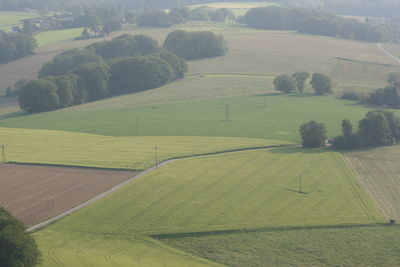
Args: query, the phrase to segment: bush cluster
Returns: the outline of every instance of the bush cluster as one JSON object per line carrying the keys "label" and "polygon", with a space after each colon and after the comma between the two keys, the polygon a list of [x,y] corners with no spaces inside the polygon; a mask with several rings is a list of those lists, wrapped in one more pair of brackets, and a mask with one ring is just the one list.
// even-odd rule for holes
{"label": "bush cluster", "polygon": [[[287,74],[283,74],[276,77],[273,82],[276,91],[280,91],[284,93],[289,93],[296,92],[303,93],[305,86],[306,81],[310,78],[310,74],[306,72],[297,72],[291,75]],[[322,95],[332,93],[332,83],[329,76],[325,74],[319,73],[314,73],[311,78],[310,83],[316,95]]]}

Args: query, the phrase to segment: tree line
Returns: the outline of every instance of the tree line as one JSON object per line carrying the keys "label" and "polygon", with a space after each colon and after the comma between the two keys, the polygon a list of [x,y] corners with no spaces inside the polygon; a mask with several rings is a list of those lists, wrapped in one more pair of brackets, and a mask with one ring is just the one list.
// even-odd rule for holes
{"label": "tree line", "polygon": [[[358,130],[355,131],[352,124],[349,120],[345,119],[341,122],[342,135],[338,136],[334,139],[332,144],[333,148],[341,150],[352,149],[356,149],[365,147],[384,146],[394,144],[400,141],[400,118],[396,116],[393,112],[384,110],[374,110],[366,113],[365,117],[358,122]],[[304,147],[315,148],[320,147],[324,145],[327,137],[327,133],[325,125],[314,121],[310,121],[300,126],[300,132]]]}
{"label": "tree line", "polygon": [[107,42],[90,45],[83,50],[71,50],[56,56],[49,62],[43,65],[39,73],[39,79],[29,81],[22,88],[20,93],[19,102],[22,109],[28,112],[40,112],[63,108],[116,95],[131,93],[159,87],[169,82],[183,77],[187,69],[186,63],[183,59],[168,51],[158,46],[156,41],[149,37],[142,35],[124,35]]}
{"label": "tree line", "polygon": [[26,56],[34,53],[34,50],[37,46],[36,40],[30,35],[25,34],[13,33],[7,34],[0,34],[0,62],[6,62]]}
{"label": "tree line", "polygon": [[226,8],[216,9],[209,8],[205,6],[191,9],[187,7],[181,7],[173,8],[168,12],[162,9],[156,8],[148,8],[143,10],[136,13],[132,12],[130,21],[138,24],[138,26],[151,27],[169,27],[173,25],[178,24],[185,23],[189,21],[212,21],[219,22],[234,21],[236,18],[235,14],[230,10]]}
{"label": "tree line", "polygon": [[244,23],[249,27],[274,30],[295,30],[300,33],[342,38],[347,39],[352,39],[361,41],[376,42],[395,42],[399,41],[400,31],[400,26],[392,24],[377,24],[366,22],[361,22],[354,19],[345,18],[331,14],[304,8],[286,8],[274,6],[269,7],[253,8],[247,12],[241,20]]}
{"label": "tree line", "polygon": [[[294,92],[303,93],[305,88],[306,81],[309,79],[310,75],[309,73],[300,71],[295,73],[291,75],[287,74],[283,74],[278,76],[274,78],[273,83],[276,90],[285,93],[290,93]],[[316,95],[321,95],[328,94],[332,93],[332,83],[330,78],[328,75],[321,73],[314,73],[311,78],[310,83]]]}

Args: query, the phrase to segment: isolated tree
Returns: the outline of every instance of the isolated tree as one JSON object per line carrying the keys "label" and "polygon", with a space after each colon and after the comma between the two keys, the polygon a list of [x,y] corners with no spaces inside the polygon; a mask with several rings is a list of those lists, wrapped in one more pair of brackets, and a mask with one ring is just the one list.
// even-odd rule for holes
{"label": "isolated tree", "polygon": [[33,237],[26,233],[24,225],[20,222],[4,209],[0,207],[0,266],[9,267],[32,267],[38,264],[40,260],[40,253]]}
{"label": "isolated tree", "polygon": [[327,137],[326,136],[326,129],[324,124],[322,123],[318,123],[314,121],[310,121],[300,126],[300,130],[301,137],[303,141],[303,146],[306,147],[311,148],[315,148],[323,146]]}
{"label": "isolated tree", "polygon": [[390,73],[387,78],[387,80],[388,84],[393,86],[397,88],[400,88],[400,73]]}
{"label": "isolated tree", "polygon": [[26,86],[22,88],[21,93],[19,99],[19,103],[22,110],[29,112],[40,112],[54,110],[58,108],[60,103],[59,97],[57,94],[58,89],[55,83],[51,81],[42,79],[37,79],[29,82]]}
{"label": "isolated tree", "polygon": [[306,80],[309,78],[310,74],[306,72],[297,72],[292,75],[292,78],[295,84],[296,88],[296,89],[299,93],[303,93],[304,92],[305,84]]}
{"label": "isolated tree", "polygon": [[322,95],[332,93],[332,83],[329,76],[325,74],[319,73],[314,73],[310,82],[315,92],[315,94],[320,95]]}
{"label": "isolated tree", "polygon": [[284,93],[289,93],[294,91],[295,89],[295,84],[294,82],[288,74],[284,74],[277,76],[273,81],[273,82],[275,89],[275,90],[280,91]]}

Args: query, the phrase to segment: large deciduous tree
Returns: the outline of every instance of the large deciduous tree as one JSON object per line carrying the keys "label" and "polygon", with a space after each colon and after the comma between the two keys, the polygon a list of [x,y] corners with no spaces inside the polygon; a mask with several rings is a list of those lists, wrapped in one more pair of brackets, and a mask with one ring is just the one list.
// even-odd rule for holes
{"label": "large deciduous tree", "polygon": [[275,90],[280,91],[284,93],[289,93],[294,91],[296,87],[294,82],[288,74],[284,74],[277,76],[273,81],[273,82],[275,89]]}
{"label": "large deciduous tree", "polygon": [[40,260],[40,253],[38,249],[34,239],[29,234],[25,232],[25,226],[4,209],[0,207],[0,266],[9,267],[32,267],[38,264]]}
{"label": "large deciduous tree", "polygon": [[60,102],[59,96],[57,94],[58,87],[54,82],[47,80],[43,79],[31,80],[27,85],[22,88],[21,93],[19,99],[20,106],[24,111],[31,112],[40,112],[54,110],[59,108]]}
{"label": "large deciduous tree", "polygon": [[297,72],[292,75],[292,78],[295,84],[296,88],[296,89],[299,93],[303,93],[305,88],[305,84],[310,75],[308,72]]}
{"label": "large deciduous tree", "polygon": [[314,73],[312,76],[311,82],[310,82],[315,92],[316,93],[314,94],[321,95],[332,93],[332,83],[330,78],[328,75],[321,73]]}
{"label": "large deciduous tree", "polygon": [[327,132],[324,124],[322,123],[318,123],[314,121],[310,121],[300,126],[300,130],[301,137],[303,141],[303,145],[304,147],[313,148],[317,148],[323,146],[325,142]]}

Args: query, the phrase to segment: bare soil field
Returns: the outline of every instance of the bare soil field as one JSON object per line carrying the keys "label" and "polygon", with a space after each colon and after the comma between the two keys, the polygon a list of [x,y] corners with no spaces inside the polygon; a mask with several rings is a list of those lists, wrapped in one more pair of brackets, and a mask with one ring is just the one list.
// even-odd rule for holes
{"label": "bare soil field", "polygon": [[31,226],[56,215],[98,195],[116,185],[127,180],[138,173],[130,171],[102,170],[79,168],[65,167],[56,167],[25,165],[5,164],[0,166],[0,205],[10,212],[28,226]]}

